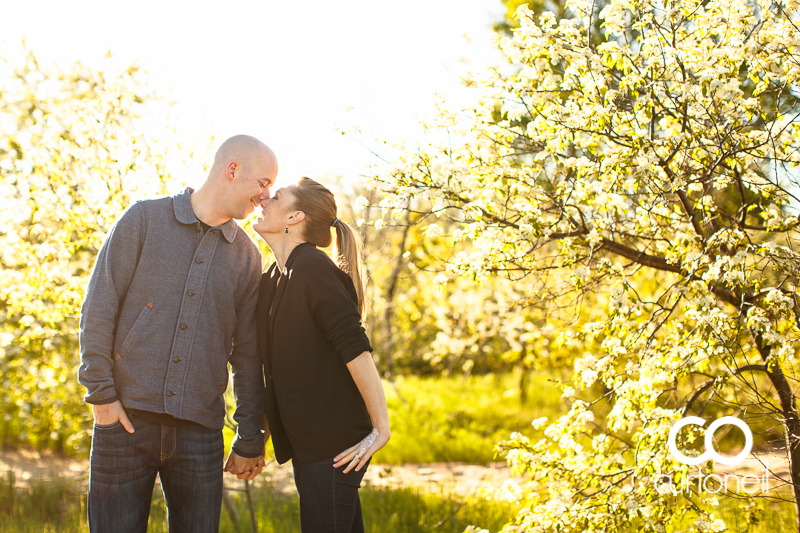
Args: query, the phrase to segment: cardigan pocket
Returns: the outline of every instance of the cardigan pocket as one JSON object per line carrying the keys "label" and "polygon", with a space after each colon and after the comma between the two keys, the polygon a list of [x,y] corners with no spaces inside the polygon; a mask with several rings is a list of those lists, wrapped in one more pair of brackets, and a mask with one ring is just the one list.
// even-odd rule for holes
{"label": "cardigan pocket", "polygon": [[124,339],[119,351],[126,356],[127,352],[134,340],[141,337],[147,321],[147,319],[152,309],[150,306],[153,304],[148,304],[143,307],[135,322]]}

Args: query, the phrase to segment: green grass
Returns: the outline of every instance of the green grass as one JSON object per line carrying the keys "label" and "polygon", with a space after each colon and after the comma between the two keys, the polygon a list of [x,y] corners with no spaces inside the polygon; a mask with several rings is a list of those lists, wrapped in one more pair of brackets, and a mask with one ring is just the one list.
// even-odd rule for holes
{"label": "green grass", "polygon": [[391,464],[445,462],[463,462],[485,464],[494,460],[494,446],[500,441],[508,438],[511,432],[519,431],[530,437],[538,436],[529,423],[536,418],[546,415],[552,419],[566,412],[567,408],[552,377],[544,373],[532,373],[528,382],[528,400],[525,405],[520,405],[517,374],[438,378],[398,377],[394,386],[384,382],[392,429],[392,437],[388,445],[375,456],[375,463]]}
{"label": "green grass", "polygon": [[[85,499],[78,491],[75,484],[61,478],[35,481],[20,487],[10,470],[0,484],[0,533],[23,532],[37,533],[42,532],[81,531],[85,530]],[[79,482],[78,487],[83,486]]]}
{"label": "green grass", "polygon": [[[376,455],[372,463],[391,464],[446,462],[463,462],[475,464],[486,464],[494,460],[494,447],[499,441],[507,439],[512,431],[519,431],[529,437],[540,437],[542,432],[533,430],[530,423],[537,418],[547,415],[551,420],[569,411],[550,373],[531,373],[527,383],[527,402],[521,406],[518,384],[519,378],[517,372],[506,374],[491,374],[479,376],[432,377],[398,376],[394,384],[384,381],[392,431],[390,443]],[[233,438],[233,432],[228,427],[223,432],[227,451]],[[272,453],[272,444],[267,445],[268,456]]]}
{"label": "green grass", "polygon": [[[531,374],[526,405],[520,405],[518,377],[511,375],[497,375],[439,378],[398,377],[394,385],[385,383],[392,424],[392,440],[375,458],[376,463],[390,464],[458,461],[484,464],[494,459],[494,445],[515,430],[534,436],[530,421],[541,416],[559,416],[564,410],[559,391],[545,374]],[[411,488],[379,488],[366,485],[360,490],[367,532],[417,532],[430,531],[461,532],[471,523],[496,532],[515,512],[509,504],[491,502],[478,498]],[[84,481],[74,482],[58,479],[21,484],[9,477],[0,486],[0,532],[74,532],[86,530]],[[252,488],[260,532],[299,532],[299,504],[296,496],[278,493],[267,483]],[[161,492],[155,490],[148,532],[167,532],[166,510]],[[232,496],[242,518],[241,532],[250,531],[245,495],[238,492]],[[234,527],[227,513],[222,511],[221,532],[234,532]],[[230,445],[233,433],[225,430],[226,447]]]}
{"label": "green grass", "polygon": [[796,525],[795,506],[793,502],[772,502],[749,499],[739,499],[727,498],[721,501],[719,516],[726,522],[730,531],[741,532],[767,532],[771,533],[795,531]]}
{"label": "green grass", "polygon": [[[388,446],[375,457],[375,463],[391,464],[459,461],[482,464],[494,459],[494,445],[516,429],[532,437],[540,436],[530,425],[531,420],[543,416],[554,419],[566,410],[559,390],[547,375],[537,373],[530,376],[527,403],[520,406],[517,375],[503,375],[439,378],[399,377],[394,385],[385,383],[392,424],[392,438]],[[463,532],[468,525],[476,525],[496,533],[515,515],[516,509],[510,504],[429,489],[404,487],[383,488],[366,485],[360,491],[367,532]],[[85,479],[68,480],[59,478],[22,483],[12,477],[0,478],[0,533],[37,532],[82,532],[87,530],[86,516]],[[720,506],[710,509],[728,525],[728,531],[752,533],[781,533],[795,530],[794,504],[719,496]],[[299,532],[299,504],[296,494],[282,494],[265,480],[252,489],[259,532]],[[154,491],[148,532],[168,532],[166,509],[160,491]],[[240,533],[251,532],[244,492],[233,492],[232,497],[241,519]],[[665,525],[665,533],[687,533],[694,530],[692,516]],[[228,514],[223,509],[220,532],[236,532]],[[230,442],[233,433],[226,432],[226,442]]]}
{"label": "green grass", "polygon": [[[509,504],[441,492],[429,492],[415,488],[396,488],[374,487],[367,484],[360,491],[367,533],[437,532],[460,533],[470,524],[497,532],[517,511]],[[36,480],[21,485],[10,476],[0,480],[0,533],[74,533],[87,531],[85,487],[84,482],[61,479]],[[727,523],[728,531],[744,533],[774,533],[795,531],[794,507],[792,503],[749,499],[738,499],[724,496],[719,499],[720,505],[712,510]],[[259,531],[263,533],[293,533],[300,530],[298,497],[294,494],[282,494],[266,482],[251,488]],[[166,510],[162,493],[154,491],[148,533],[164,533],[168,531]],[[240,517],[240,533],[251,533],[245,495],[238,491],[231,495]],[[686,533],[694,530],[692,516],[665,526],[665,533]],[[227,533],[237,532],[227,513],[223,509],[220,532]]]}
{"label": "green grass", "polygon": [[[425,492],[412,488],[382,488],[365,485],[360,491],[366,529],[369,533],[438,531],[460,533],[470,524],[476,524],[494,531],[498,530],[515,510],[508,505],[450,494]],[[70,483],[64,480],[38,480],[19,487],[13,478],[7,478],[0,486],[0,533],[41,532],[75,533],[87,531],[86,500],[82,483]],[[294,533],[300,530],[299,502],[295,494],[288,495],[275,491],[268,482],[251,488],[259,533]],[[166,533],[168,529],[166,509],[162,493],[154,490],[148,532],[153,533]],[[251,531],[244,492],[233,492],[232,497],[240,518],[240,533],[247,533]],[[223,509],[220,531],[226,533],[236,531],[229,515]]]}
{"label": "green grass", "polygon": [[[796,530],[795,511],[794,503],[790,501],[772,501],[761,498],[724,496],[719,496],[719,505],[708,509],[716,518],[720,518],[727,524],[727,531],[739,533],[788,533]],[[666,533],[682,533],[696,530],[692,527],[695,517],[688,516],[666,528]],[[791,493],[782,495],[786,498],[791,498]]]}

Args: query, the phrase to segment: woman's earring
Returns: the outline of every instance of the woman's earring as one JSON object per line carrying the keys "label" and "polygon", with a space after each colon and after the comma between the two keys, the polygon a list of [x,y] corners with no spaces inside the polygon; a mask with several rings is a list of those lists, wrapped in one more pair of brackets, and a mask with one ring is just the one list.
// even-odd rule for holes
{"label": "woman's earring", "polygon": [[289,230],[288,232],[288,225],[286,225],[285,232],[286,233],[288,234]]}

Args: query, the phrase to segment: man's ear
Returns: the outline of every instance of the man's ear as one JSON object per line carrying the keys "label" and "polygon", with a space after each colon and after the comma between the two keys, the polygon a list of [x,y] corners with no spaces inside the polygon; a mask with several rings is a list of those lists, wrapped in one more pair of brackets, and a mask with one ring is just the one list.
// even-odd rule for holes
{"label": "man's ear", "polygon": [[235,179],[235,173],[239,171],[240,167],[236,161],[231,161],[226,167],[225,175],[229,182]]}

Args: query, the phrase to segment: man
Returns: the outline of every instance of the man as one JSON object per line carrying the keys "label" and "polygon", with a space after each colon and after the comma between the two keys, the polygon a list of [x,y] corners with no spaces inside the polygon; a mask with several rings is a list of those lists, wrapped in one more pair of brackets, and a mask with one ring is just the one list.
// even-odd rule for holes
{"label": "man", "polygon": [[218,531],[221,510],[223,462],[224,393],[228,382],[228,362],[232,369],[238,429],[225,470],[251,480],[264,467],[263,404],[263,376],[257,342],[255,313],[262,258],[255,244],[232,219],[243,219],[268,197],[278,171],[276,156],[268,147],[253,137],[237,136],[221,144],[206,182],[196,192],[189,188],[177,196],[136,202],[122,214],[104,241],[89,280],[80,321],[81,366],[78,379],[87,389],[86,402],[92,404],[95,423],[91,450],[88,510],[90,531],[106,533],[146,532],[155,477],[159,473],[167,505],[170,532],[200,533]]}

